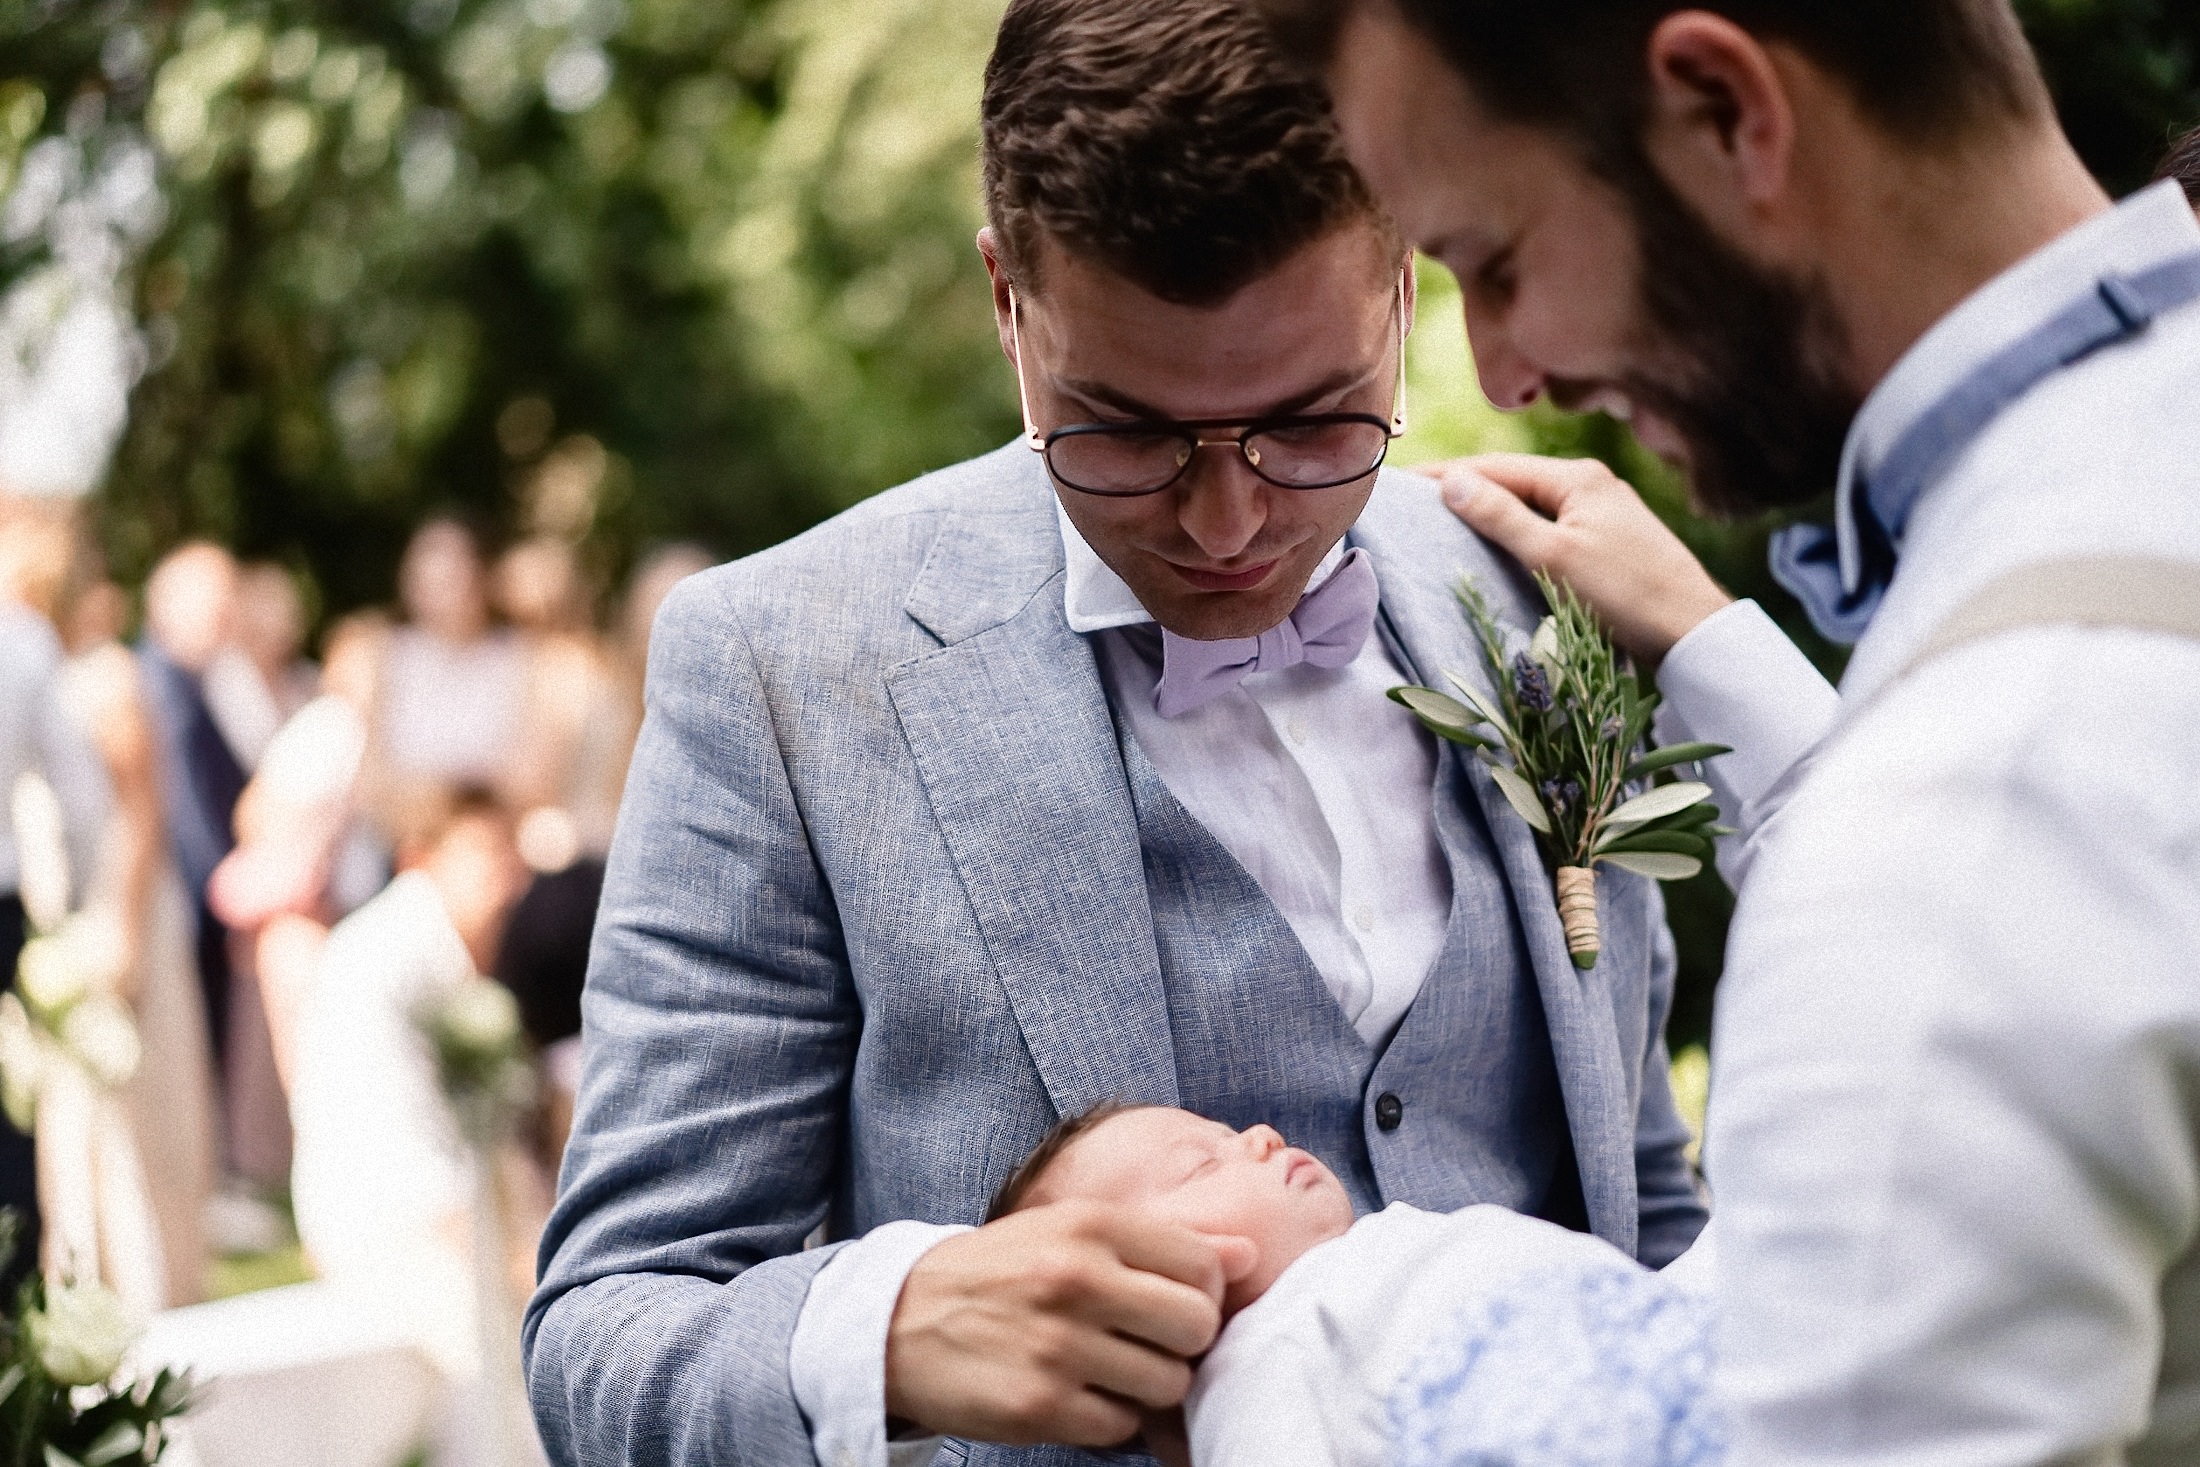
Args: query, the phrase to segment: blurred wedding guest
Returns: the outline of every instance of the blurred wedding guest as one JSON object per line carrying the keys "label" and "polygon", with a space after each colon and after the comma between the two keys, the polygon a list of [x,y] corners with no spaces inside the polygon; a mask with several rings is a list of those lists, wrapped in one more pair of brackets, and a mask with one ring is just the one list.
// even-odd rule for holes
{"label": "blurred wedding guest", "polygon": [[499,559],[494,577],[496,606],[526,641],[528,656],[524,734],[509,792],[527,815],[521,827],[522,851],[536,870],[557,873],[583,855],[601,857],[609,848],[628,748],[634,736],[616,669],[594,625],[591,591],[572,544],[554,537],[538,536],[515,545]]}
{"label": "blurred wedding guest", "polygon": [[630,578],[618,617],[617,644],[621,665],[638,699],[643,681],[652,627],[663,602],[680,582],[718,563],[718,558],[701,546],[686,542],[677,542],[654,549],[640,561]]}
{"label": "blurred wedding guest", "polygon": [[694,543],[676,542],[653,549],[638,564],[630,578],[614,624],[612,645],[628,705],[630,735],[621,759],[621,784],[642,719],[644,685],[652,627],[663,602],[680,582],[719,563],[709,551]]}
{"label": "blurred wedding guest", "polygon": [[561,870],[537,873],[512,911],[492,973],[516,998],[522,1027],[537,1055],[544,1092],[539,1141],[545,1175],[554,1176],[569,1132],[581,1067],[581,1002],[593,930],[606,870],[601,860],[582,857]]}
{"label": "blurred wedding guest", "polygon": [[[41,775],[60,799],[72,884],[81,883],[94,865],[110,798],[97,756],[61,711],[56,693],[62,670],[62,647],[50,619],[61,586],[59,568],[66,563],[67,530],[57,507],[0,496],[0,801],[9,801],[22,776]],[[0,1121],[0,1205],[17,1209],[25,1230],[16,1257],[0,1281],[0,1297],[12,1298],[16,1283],[36,1266],[40,1249],[36,1158],[30,1139]],[[23,896],[23,857],[13,822],[0,805],[0,977],[12,988],[28,925]]]}
{"label": "blurred wedding guest", "polygon": [[98,1231],[103,1278],[140,1312],[197,1302],[203,1295],[207,1257],[201,1221],[215,1181],[215,1105],[209,1045],[196,968],[194,912],[164,835],[158,759],[137,656],[124,643],[130,604],[118,586],[88,575],[65,600],[60,621],[70,657],[58,685],[58,704],[99,753],[115,797],[97,862],[88,880],[84,906],[105,916],[120,940],[114,992],[135,1019],[141,1051],[135,1073],[117,1094],[133,1164],[101,1167]]}
{"label": "blurred wedding guest", "polygon": [[487,792],[468,788],[448,797],[401,853],[402,872],[387,889],[332,929],[298,1011],[292,1109],[296,1140],[292,1191],[300,1238],[322,1278],[385,1288],[396,1307],[411,1309],[436,1352],[463,1359],[471,1345],[470,1218],[475,1199],[473,1172],[417,1023],[426,1005],[490,966],[525,877],[507,817]]}
{"label": "blurred wedding guest", "polygon": [[256,769],[267,747],[285,721],[306,704],[317,691],[318,669],[302,655],[306,631],[305,610],[296,580],[286,568],[268,561],[243,565],[237,575],[230,642],[213,657],[203,679],[210,708],[229,745],[247,770]]}
{"label": "blurred wedding guest", "polygon": [[415,533],[399,566],[399,597],[405,620],[388,635],[376,674],[376,700],[369,737],[367,802],[389,838],[404,842],[452,790],[471,784],[503,792],[515,777],[513,753],[521,735],[527,685],[527,651],[520,637],[492,623],[484,556],[478,534],[457,518],[433,518]]}
{"label": "blurred wedding guest", "polygon": [[156,565],[145,590],[145,628],[137,649],[155,741],[165,825],[172,854],[194,912],[194,943],[207,1029],[219,1072],[226,1058],[229,1037],[230,969],[226,932],[207,904],[208,881],[234,845],[233,813],[246,782],[246,770],[216,723],[205,693],[203,675],[232,636],[238,575],[235,561],[226,550],[202,540],[178,547]]}
{"label": "blurred wedding guest", "polygon": [[210,894],[216,910],[227,925],[249,938],[278,1073],[286,1089],[293,1083],[295,1014],[330,924],[369,901],[388,882],[388,853],[357,814],[356,795],[367,742],[375,673],[388,628],[381,616],[365,612],[341,620],[327,637],[323,692],[290,718],[271,742],[238,808],[238,847],[216,872]]}

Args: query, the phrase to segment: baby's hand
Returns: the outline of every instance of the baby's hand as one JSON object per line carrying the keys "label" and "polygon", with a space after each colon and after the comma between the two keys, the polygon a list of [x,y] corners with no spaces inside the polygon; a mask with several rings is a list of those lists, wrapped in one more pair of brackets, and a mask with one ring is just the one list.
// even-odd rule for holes
{"label": "baby's hand", "polygon": [[1680,639],[1733,600],[1627,484],[1596,460],[1563,460],[1499,453],[1422,468],[1442,482],[1445,502],[1466,524],[1528,566],[1567,584],[1598,614],[1620,646],[1646,667],[1654,668]]}

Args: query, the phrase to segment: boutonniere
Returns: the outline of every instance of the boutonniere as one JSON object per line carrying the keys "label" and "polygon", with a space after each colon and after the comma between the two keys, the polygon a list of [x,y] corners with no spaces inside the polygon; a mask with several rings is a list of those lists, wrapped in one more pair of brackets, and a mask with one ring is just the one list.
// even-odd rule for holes
{"label": "boutonniere", "polygon": [[1552,610],[1523,647],[1509,640],[1482,589],[1469,577],[1456,590],[1497,692],[1494,700],[1457,673],[1446,673],[1460,698],[1425,687],[1399,687],[1389,694],[1437,736],[1475,750],[1510,805],[1533,830],[1554,882],[1558,908],[1572,960],[1582,971],[1594,967],[1601,947],[1596,871],[1607,865],[1660,881],[1686,880],[1700,873],[1718,836],[1733,833],[1719,826],[1709,786],[1673,777],[1678,769],[1731,751],[1724,746],[1698,743],[1645,751],[1645,742],[1659,698],[1644,689],[1587,607],[1567,588],[1538,573],[1537,582]]}

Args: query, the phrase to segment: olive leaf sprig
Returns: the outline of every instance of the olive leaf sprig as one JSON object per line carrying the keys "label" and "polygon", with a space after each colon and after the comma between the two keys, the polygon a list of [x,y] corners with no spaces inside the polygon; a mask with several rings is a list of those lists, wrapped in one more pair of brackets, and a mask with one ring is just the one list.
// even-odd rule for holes
{"label": "olive leaf sprig", "polygon": [[1594,967],[1601,945],[1596,902],[1596,869],[1604,864],[1657,880],[1685,880],[1700,873],[1722,828],[1707,785],[1681,780],[1643,787],[1657,776],[1731,751],[1722,745],[1691,743],[1641,753],[1659,698],[1642,689],[1591,612],[1570,589],[1539,573],[1536,579],[1551,609],[1524,651],[1510,654],[1505,633],[1484,591],[1470,578],[1462,579],[1456,593],[1481,649],[1496,691],[1494,699],[1458,673],[1446,674],[1461,698],[1423,687],[1400,687],[1390,694],[1437,736],[1475,750],[1510,805],[1533,830],[1555,881],[1570,952],[1578,968]]}

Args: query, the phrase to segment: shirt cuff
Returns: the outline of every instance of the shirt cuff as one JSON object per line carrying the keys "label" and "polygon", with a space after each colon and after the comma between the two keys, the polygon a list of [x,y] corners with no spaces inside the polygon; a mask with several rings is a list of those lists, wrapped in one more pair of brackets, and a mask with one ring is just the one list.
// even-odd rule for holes
{"label": "shirt cuff", "polygon": [[886,1224],[840,1250],[813,1279],[791,1341],[789,1363],[793,1396],[809,1426],[813,1451],[822,1467],[902,1467],[906,1462],[928,1462],[940,1443],[939,1437],[887,1443],[884,1380],[886,1344],[891,1320],[907,1275],[923,1255],[940,1242],[971,1229],[906,1221]]}
{"label": "shirt cuff", "polygon": [[1706,778],[1721,797],[1723,815],[1747,837],[1771,811],[1759,808],[1764,796],[1830,731],[1839,709],[1839,693],[1753,600],[1736,602],[1703,621],[1673,647],[1660,668],[1657,683],[1664,700],[1656,719],[1660,744],[1701,741],[1727,745],[1735,752],[1706,763]]}

